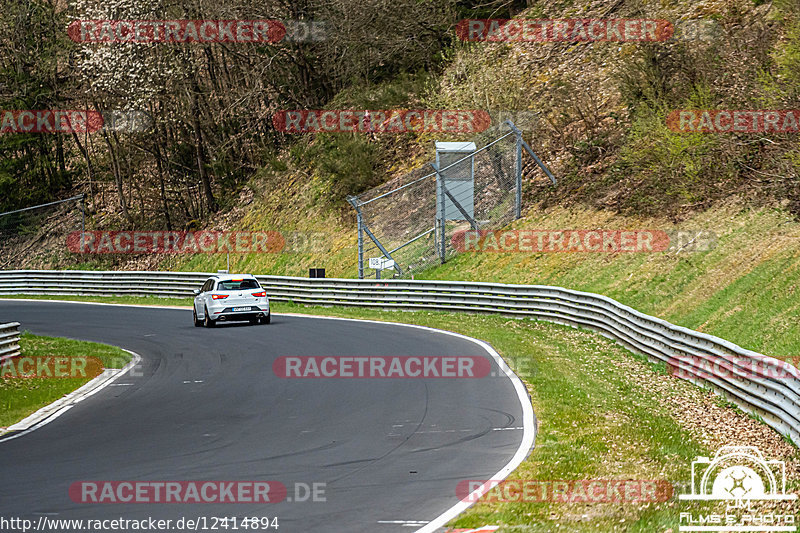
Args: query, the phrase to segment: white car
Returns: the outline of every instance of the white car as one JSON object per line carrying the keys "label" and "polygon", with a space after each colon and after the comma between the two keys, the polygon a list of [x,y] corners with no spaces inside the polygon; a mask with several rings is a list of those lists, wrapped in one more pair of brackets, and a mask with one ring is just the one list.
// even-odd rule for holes
{"label": "white car", "polygon": [[248,321],[252,324],[269,324],[271,319],[268,296],[255,277],[251,275],[216,274],[208,278],[201,289],[195,289],[193,316],[195,326],[213,327],[217,321]]}

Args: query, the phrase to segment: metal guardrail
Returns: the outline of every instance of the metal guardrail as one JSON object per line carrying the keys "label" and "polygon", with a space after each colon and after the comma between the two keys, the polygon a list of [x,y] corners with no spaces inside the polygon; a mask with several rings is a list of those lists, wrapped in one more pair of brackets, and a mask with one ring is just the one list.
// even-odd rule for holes
{"label": "metal guardrail", "polygon": [[0,324],[0,361],[14,357],[19,356],[20,352],[19,339],[20,341],[19,322]]}
{"label": "metal guardrail", "polygon": [[[601,295],[548,286],[443,281],[318,279],[270,276],[257,276],[272,300],[312,305],[344,305],[388,309],[480,312],[522,316],[578,327],[593,329],[634,351],[663,362],[685,379],[713,389],[749,412],[759,415],[765,422],[795,442],[800,443],[800,371],[787,363],[740,347],[717,337],[691,330],[639,312],[612,299]],[[60,294],[192,297],[192,289],[198,288],[209,274],[172,272],[22,271],[0,271],[0,294]]]}

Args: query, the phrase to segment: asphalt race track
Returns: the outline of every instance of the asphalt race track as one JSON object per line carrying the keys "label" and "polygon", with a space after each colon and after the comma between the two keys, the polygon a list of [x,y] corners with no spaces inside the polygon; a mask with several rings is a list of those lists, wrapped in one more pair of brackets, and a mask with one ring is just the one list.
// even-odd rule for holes
{"label": "asphalt race track", "polygon": [[[209,517],[279,517],[279,532],[413,532],[458,503],[455,486],[462,480],[491,479],[518,451],[523,440],[521,403],[512,383],[479,345],[462,338],[421,329],[363,322],[274,315],[271,325],[224,324],[212,329],[193,327],[190,310],[0,300],[0,322],[19,321],[31,333],[103,342],[135,351],[144,359],[135,376],[125,375],[47,424],[15,439],[0,438],[0,511],[1,517],[97,519],[169,519]],[[492,361],[493,375],[480,379],[282,379],[274,375],[271,364],[278,356],[382,356],[465,355],[482,356]],[[281,481],[288,489],[288,498],[280,503],[136,504],[74,503],[67,494],[71,483],[84,480],[126,480],[147,481],[230,480]],[[295,490],[324,482],[324,501],[292,501]]]}

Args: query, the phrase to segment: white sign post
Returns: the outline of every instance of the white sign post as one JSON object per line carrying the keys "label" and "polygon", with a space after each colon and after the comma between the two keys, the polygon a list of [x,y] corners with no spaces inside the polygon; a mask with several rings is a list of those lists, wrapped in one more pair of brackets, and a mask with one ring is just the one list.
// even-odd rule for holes
{"label": "white sign post", "polygon": [[369,268],[377,270],[390,269],[395,267],[395,261],[383,258],[384,257],[376,257],[374,258],[369,258]]}
{"label": "white sign post", "polygon": [[384,257],[378,257],[374,258],[369,258],[369,267],[376,270],[376,279],[381,279],[381,271],[384,269],[390,269],[395,267],[395,261],[383,258]]}

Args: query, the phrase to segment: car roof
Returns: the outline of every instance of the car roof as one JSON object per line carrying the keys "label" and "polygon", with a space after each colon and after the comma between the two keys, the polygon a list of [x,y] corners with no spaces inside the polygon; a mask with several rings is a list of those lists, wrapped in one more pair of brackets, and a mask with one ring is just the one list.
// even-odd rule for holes
{"label": "car roof", "polygon": [[248,274],[215,274],[210,277],[221,281],[225,281],[247,279],[256,279],[254,275]]}

